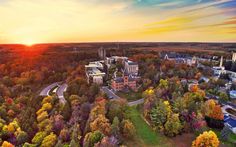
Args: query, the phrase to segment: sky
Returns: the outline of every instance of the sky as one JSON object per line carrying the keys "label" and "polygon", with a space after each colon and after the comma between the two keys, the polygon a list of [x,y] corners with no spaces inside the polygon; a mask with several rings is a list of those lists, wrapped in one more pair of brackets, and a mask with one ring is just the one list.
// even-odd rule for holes
{"label": "sky", "polygon": [[164,42],[236,42],[236,0],[0,0],[0,43],[21,43],[25,44],[42,43],[77,42],[116,42],[121,41],[127,42],[131,41]]}

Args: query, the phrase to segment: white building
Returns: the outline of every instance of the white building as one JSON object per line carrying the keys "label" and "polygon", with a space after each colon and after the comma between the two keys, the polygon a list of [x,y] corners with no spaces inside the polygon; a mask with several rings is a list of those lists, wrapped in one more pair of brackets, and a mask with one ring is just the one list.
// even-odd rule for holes
{"label": "white building", "polygon": [[103,78],[104,78],[106,74],[103,72],[102,71],[104,68],[103,64],[101,62],[103,61],[94,61],[96,62],[91,62],[87,65],[85,65],[86,74],[87,80],[88,83],[92,83],[90,82],[96,83],[100,85],[103,84]]}
{"label": "white building", "polygon": [[135,62],[129,61],[131,60],[126,60],[125,63],[125,72],[128,74],[138,75],[138,72],[139,68],[137,63]]}

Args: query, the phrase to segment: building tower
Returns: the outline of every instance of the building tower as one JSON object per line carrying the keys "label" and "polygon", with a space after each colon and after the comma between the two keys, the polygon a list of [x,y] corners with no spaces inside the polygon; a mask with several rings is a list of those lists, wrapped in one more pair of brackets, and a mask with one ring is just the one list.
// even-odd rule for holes
{"label": "building tower", "polygon": [[220,63],[220,67],[223,67],[223,56],[221,56]]}
{"label": "building tower", "polygon": [[236,53],[234,52],[233,51],[232,57],[232,61],[236,61]]}
{"label": "building tower", "polygon": [[99,58],[105,60],[106,56],[106,51],[102,46],[98,51]]}

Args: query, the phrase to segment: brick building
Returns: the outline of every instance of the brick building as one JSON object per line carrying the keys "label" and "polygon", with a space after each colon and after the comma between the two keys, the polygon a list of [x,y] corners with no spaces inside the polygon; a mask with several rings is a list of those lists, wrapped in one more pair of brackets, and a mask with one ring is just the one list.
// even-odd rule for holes
{"label": "brick building", "polygon": [[135,91],[137,90],[137,88],[136,79],[133,78],[127,75],[125,75],[121,77],[117,77],[113,79],[111,85],[113,89],[113,90],[118,91],[120,91],[126,88],[129,88]]}

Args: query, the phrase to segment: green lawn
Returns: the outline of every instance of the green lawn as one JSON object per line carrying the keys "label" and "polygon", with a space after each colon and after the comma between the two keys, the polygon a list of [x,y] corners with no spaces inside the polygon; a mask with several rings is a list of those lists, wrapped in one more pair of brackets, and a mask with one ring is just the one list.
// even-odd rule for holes
{"label": "green lawn", "polygon": [[142,98],[142,92],[127,92],[129,93],[121,92],[117,92],[117,95],[121,97],[122,98],[128,99],[126,100],[128,101],[134,101]]}
{"label": "green lawn", "polygon": [[136,108],[137,107],[130,107],[129,116],[135,127],[137,132],[137,136],[140,141],[140,138],[145,145],[146,146],[171,146],[167,144],[169,142],[167,138],[166,137],[159,134],[152,130],[150,126],[144,121],[139,112]]}

